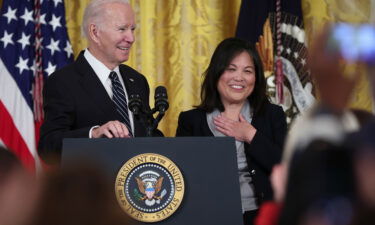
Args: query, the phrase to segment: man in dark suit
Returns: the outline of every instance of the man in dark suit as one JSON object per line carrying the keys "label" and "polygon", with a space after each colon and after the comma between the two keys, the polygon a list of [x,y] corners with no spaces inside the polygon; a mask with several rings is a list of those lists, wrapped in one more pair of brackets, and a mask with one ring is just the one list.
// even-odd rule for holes
{"label": "man in dark suit", "polygon": [[47,161],[59,160],[61,152],[63,138],[126,138],[146,135],[146,130],[138,119],[134,117],[132,113],[127,107],[128,97],[133,93],[139,94],[143,102],[148,106],[149,100],[149,87],[145,77],[133,69],[121,63],[128,60],[130,49],[134,41],[135,20],[133,11],[127,0],[93,0],[86,8],[83,20],[83,30],[88,42],[88,48],[81,52],[75,62],[53,73],[48,79],[44,87],[44,102],[45,120],[41,128],[41,135],[38,150],[41,157]]}

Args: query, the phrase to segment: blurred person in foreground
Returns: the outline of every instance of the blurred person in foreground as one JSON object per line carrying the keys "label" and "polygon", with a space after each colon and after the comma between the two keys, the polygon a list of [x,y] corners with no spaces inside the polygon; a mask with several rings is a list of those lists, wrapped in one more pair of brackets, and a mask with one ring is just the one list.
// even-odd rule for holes
{"label": "blurred person in foreground", "polygon": [[[329,45],[332,28],[327,26],[313,41],[309,50],[308,64],[316,87],[320,98],[310,110],[299,118],[292,125],[286,141],[285,150],[283,157],[283,161],[288,161],[293,155],[295,149],[302,149],[315,139],[319,138],[337,144],[341,143],[348,132],[352,132],[358,130],[362,124],[358,124],[355,120],[348,115],[348,104],[352,96],[354,88],[358,81],[359,72],[357,71],[358,67],[358,62],[350,62],[344,59],[339,50],[333,50]],[[344,68],[348,68],[348,65],[353,66],[355,69],[349,72]]]}
{"label": "blurred person in foreground", "polygon": [[198,108],[183,112],[179,116],[176,136],[225,136],[234,137],[236,141],[237,156],[242,206],[245,224],[253,224],[253,219],[257,213],[259,205],[265,200],[272,199],[272,191],[269,179],[272,167],[279,162],[282,152],[282,148],[287,130],[286,118],[282,108],[270,103],[266,97],[265,80],[261,60],[255,48],[248,42],[235,38],[229,38],[222,41],[216,49],[207,68],[201,90],[201,102]]}
{"label": "blurred person in foreground", "polygon": [[39,183],[37,179],[24,168],[14,154],[7,149],[0,146],[0,225],[28,225],[31,218],[33,217],[40,194]]}
{"label": "blurred person in foreground", "polygon": [[352,223],[355,212],[355,206],[357,195],[353,162],[353,149],[333,144],[323,140],[316,139],[309,144],[303,151],[296,152],[292,158],[289,170],[289,174],[283,207],[280,214],[279,225],[297,225],[308,224],[308,222],[324,218],[326,225],[348,225]]}
{"label": "blurred person in foreground", "polygon": [[279,219],[279,215],[285,203],[285,189],[288,182],[289,172],[291,172],[290,163],[295,154],[300,154],[307,149],[312,142],[319,140],[327,143],[327,146],[320,146],[320,149],[324,149],[329,145],[334,145],[338,146],[342,145],[349,133],[360,129],[373,119],[372,113],[356,110],[350,110],[356,114],[356,119],[348,115],[349,111],[347,107],[357,81],[357,71],[349,76],[344,76],[344,68],[347,63],[338,51],[327,51],[327,44],[330,30],[326,28],[316,37],[312,43],[309,53],[308,63],[320,97],[319,101],[310,110],[295,121],[291,127],[287,137],[282,159],[282,163],[275,166],[271,175],[275,196],[274,201],[269,202],[261,207],[258,219],[256,225],[271,225],[278,224]]}
{"label": "blurred person in foreground", "polygon": [[[149,108],[149,86],[145,77],[135,70],[121,63],[128,60],[131,47],[135,40],[134,36],[135,24],[134,12],[127,0],[92,0],[85,10],[82,27],[84,34],[88,41],[88,48],[81,52],[75,62],[57,71],[50,75],[45,85],[43,94],[44,102],[45,120],[41,128],[41,135],[38,150],[40,156],[47,162],[58,162],[61,154],[62,142],[63,138],[124,138],[146,136],[146,129],[138,119],[134,117],[127,104],[131,93],[137,93],[145,105]],[[161,132],[156,132],[155,135],[162,136]]]}
{"label": "blurred person in foreground", "polygon": [[31,225],[46,225],[50,224],[57,225],[128,225],[133,224],[120,207],[116,201],[113,187],[107,176],[97,168],[95,164],[86,163],[81,160],[79,164],[65,164],[61,170],[47,173],[44,177],[43,194],[35,215],[32,221]]}
{"label": "blurred person in foreground", "polygon": [[358,191],[358,199],[357,212],[355,216],[353,224],[356,225],[370,225],[375,224],[375,121],[373,120],[366,125],[357,132],[353,134],[351,134],[345,143],[347,146],[351,146],[355,148],[354,161],[356,178],[356,182]]}

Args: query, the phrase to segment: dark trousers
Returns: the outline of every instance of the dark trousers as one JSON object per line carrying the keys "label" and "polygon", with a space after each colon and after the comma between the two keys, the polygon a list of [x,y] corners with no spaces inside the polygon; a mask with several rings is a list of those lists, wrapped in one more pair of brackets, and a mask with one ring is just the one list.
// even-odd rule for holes
{"label": "dark trousers", "polygon": [[244,215],[243,213],[244,225],[254,225],[255,223],[254,219],[255,219],[258,213],[258,210],[255,210],[251,211],[245,211]]}

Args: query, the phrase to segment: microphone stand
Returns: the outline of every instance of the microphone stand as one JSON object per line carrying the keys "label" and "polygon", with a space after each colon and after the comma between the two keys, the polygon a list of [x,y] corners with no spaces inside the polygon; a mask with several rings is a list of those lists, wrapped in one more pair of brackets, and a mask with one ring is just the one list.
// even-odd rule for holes
{"label": "microphone stand", "polygon": [[[160,86],[155,89],[155,107],[152,109],[150,109],[143,104],[141,99],[138,94],[134,94],[130,95],[129,104],[128,103],[129,108],[133,113],[133,115],[140,119],[142,124],[146,129],[146,137],[152,137],[153,132],[157,127],[159,122],[160,122],[169,106],[167,98],[167,93],[165,87]],[[158,115],[154,119],[153,115],[158,111]]]}
{"label": "microphone stand", "polygon": [[146,129],[146,136],[148,137],[152,137],[153,132],[157,127],[159,123],[165,114],[165,111],[159,111],[158,115],[154,119],[153,114],[158,110],[155,108],[151,110],[143,110],[143,113],[141,113],[140,118],[140,119],[145,127]]}
{"label": "microphone stand", "polygon": [[153,131],[157,128],[158,124],[161,120],[165,114],[165,112],[159,112],[156,118],[153,117],[153,114],[158,110],[155,108],[151,110],[143,109],[136,115],[135,116],[139,117],[140,120],[142,124],[146,129],[146,136],[148,137],[152,137]]}
{"label": "microphone stand", "polygon": [[150,110],[143,105],[139,95],[137,94],[132,94],[134,95],[130,95],[129,104],[128,103],[129,108],[133,113],[134,116],[140,120],[142,124],[146,129],[146,136],[151,138],[153,129],[154,124],[154,120],[153,115],[156,111],[156,109]]}
{"label": "microphone stand", "polygon": [[157,124],[154,127],[155,120],[153,116],[156,110],[154,109],[150,110],[145,110],[143,115],[143,119],[141,117],[141,121],[142,119],[145,127],[146,127],[146,136],[148,137],[152,137],[153,130],[156,128]]}
{"label": "microphone stand", "polygon": [[165,112],[159,112],[157,116],[154,120],[152,126],[150,127],[151,131],[151,132],[156,129],[159,123],[165,114]]}

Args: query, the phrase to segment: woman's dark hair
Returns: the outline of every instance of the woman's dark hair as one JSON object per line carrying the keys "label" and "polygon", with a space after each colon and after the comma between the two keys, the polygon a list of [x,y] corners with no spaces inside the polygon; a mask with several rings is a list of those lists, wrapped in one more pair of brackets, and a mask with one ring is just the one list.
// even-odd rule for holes
{"label": "woman's dark hair", "polygon": [[254,46],[249,42],[236,38],[227,38],[218,45],[214,52],[209,65],[204,74],[204,80],[201,89],[201,103],[196,107],[206,111],[207,112],[211,112],[216,108],[221,111],[224,111],[224,107],[221,101],[219,91],[218,93],[217,85],[220,78],[233,59],[243,52],[247,52],[252,59],[255,67],[255,75],[256,77],[254,89],[248,99],[252,108],[254,115],[258,114],[262,109],[264,105],[268,100],[266,96],[266,86],[262,63],[260,58]]}

